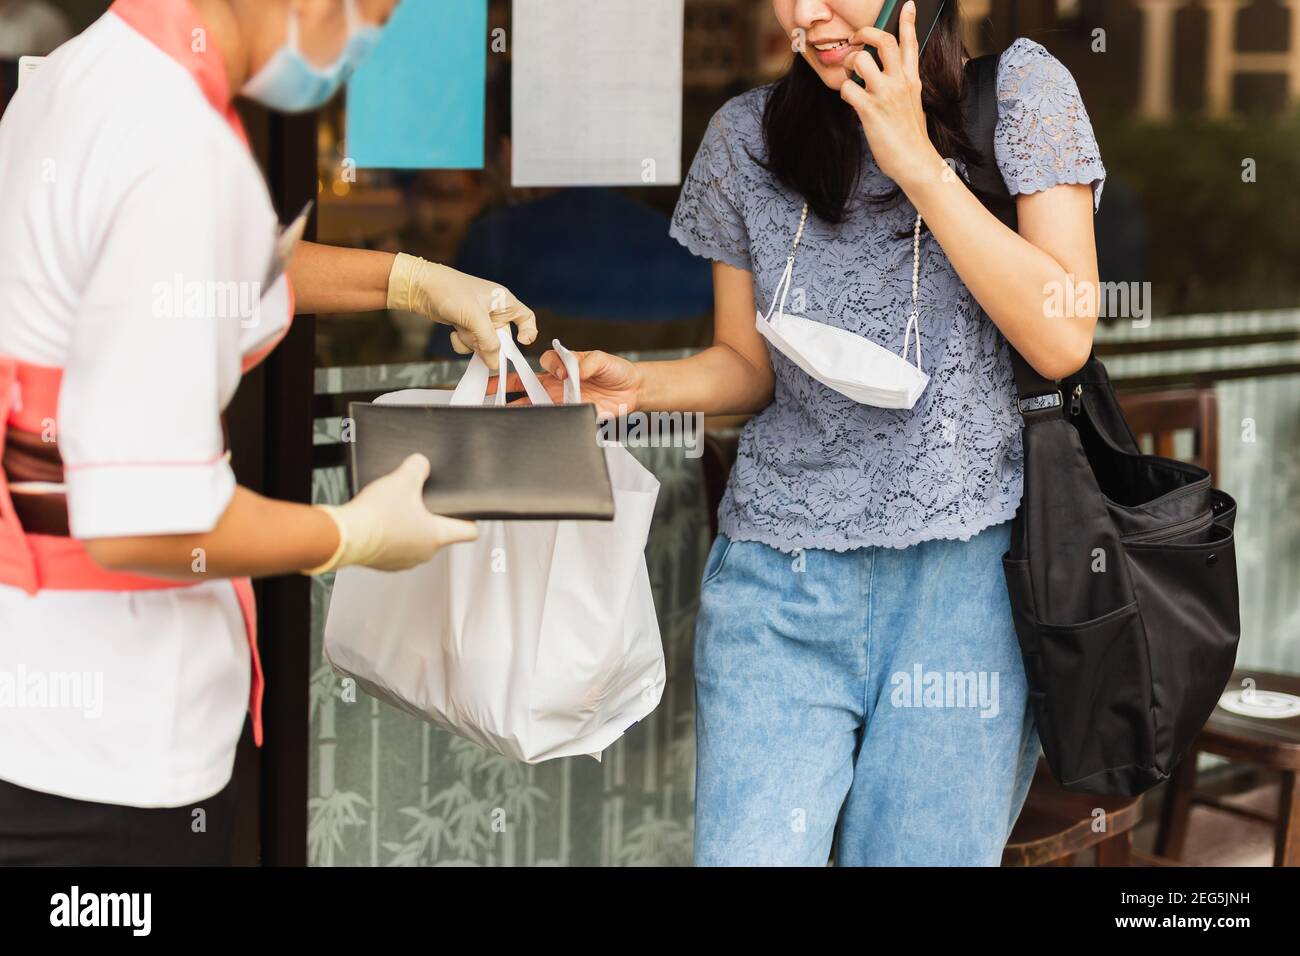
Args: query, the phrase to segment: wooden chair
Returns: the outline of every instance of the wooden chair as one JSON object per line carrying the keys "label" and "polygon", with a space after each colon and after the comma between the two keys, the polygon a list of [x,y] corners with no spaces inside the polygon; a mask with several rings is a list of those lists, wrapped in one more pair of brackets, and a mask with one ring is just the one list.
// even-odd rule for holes
{"label": "wooden chair", "polygon": [[[1300,716],[1282,719],[1257,718],[1234,714],[1219,708],[1214,713],[1168,784],[1155,849],[1158,854],[1176,860],[1181,858],[1185,846],[1190,808],[1196,803],[1274,827],[1275,837],[1274,867],[1300,867],[1300,787],[1296,784],[1300,770]],[[1202,752],[1211,753],[1233,761],[1260,766],[1280,773],[1282,783],[1276,816],[1228,804],[1214,797],[1196,793],[1197,755]],[[1233,675],[1232,684],[1239,687],[1246,678],[1254,680],[1257,689],[1300,695],[1300,675],[1238,669]]]}
{"label": "wooden chair", "polygon": [[1194,435],[1194,452],[1189,461],[1214,473],[1217,469],[1217,439],[1218,427],[1217,400],[1212,386],[1195,386],[1181,389],[1129,393],[1121,396],[1120,403],[1131,429],[1140,440],[1145,436],[1151,436],[1154,453],[1166,457],[1175,457],[1175,434],[1181,430],[1191,430]]}
{"label": "wooden chair", "polygon": [[1065,791],[1052,777],[1044,761],[1040,760],[1027,799],[1002,856],[1002,866],[1071,866],[1077,854],[1093,848],[1097,866],[1129,866],[1132,860],[1132,831],[1141,819],[1142,798],[1112,797]]}

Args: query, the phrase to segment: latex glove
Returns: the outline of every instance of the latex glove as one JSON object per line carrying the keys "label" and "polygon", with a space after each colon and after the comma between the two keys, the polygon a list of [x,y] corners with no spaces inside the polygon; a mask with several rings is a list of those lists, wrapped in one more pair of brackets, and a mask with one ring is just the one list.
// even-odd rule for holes
{"label": "latex glove", "polygon": [[362,565],[386,571],[404,570],[428,561],[442,546],[476,539],[479,531],[475,523],[431,514],[423,504],[422,489],[430,471],[429,460],[415,453],[393,472],[369,484],[351,501],[341,506],[317,505],[334,520],[339,530],[340,542],[335,554],[324,565],[303,573],[313,575],[352,565]]}
{"label": "latex glove", "polygon": [[416,313],[452,327],[451,341],[454,349],[461,354],[477,352],[491,369],[498,369],[499,342],[495,330],[513,323],[518,326],[517,340],[524,345],[532,343],[537,335],[535,315],[502,286],[414,256],[398,254],[390,274],[388,293],[388,308]]}

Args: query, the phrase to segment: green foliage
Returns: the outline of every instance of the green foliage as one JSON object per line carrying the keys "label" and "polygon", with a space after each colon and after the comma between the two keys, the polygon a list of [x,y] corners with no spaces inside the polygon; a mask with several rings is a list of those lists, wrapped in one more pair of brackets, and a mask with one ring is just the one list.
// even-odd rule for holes
{"label": "green foliage", "polygon": [[[1182,314],[1294,307],[1300,300],[1300,135],[1300,110],[1284,116],[1221,121],[1189,116],[1162,125],[1130,121],[1106,124],[1097,116],[1097,132],[1110,183],[1122,179],[1134,189],[1143,207],[1147,235],[1146,278],[1152,282],[1159,314]],[[1243,181],[1245,161],[1254,160],[1254,181]]]}

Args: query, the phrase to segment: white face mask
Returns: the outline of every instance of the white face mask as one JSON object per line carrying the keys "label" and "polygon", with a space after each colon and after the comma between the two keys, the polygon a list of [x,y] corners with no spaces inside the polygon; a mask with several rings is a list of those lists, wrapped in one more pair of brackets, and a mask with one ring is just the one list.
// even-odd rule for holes
{"label": "white face mask", "polygon": [[[772,345],[810,376],[859,403],[890,409],[911,409],[928,383],[928,377],[921,369],[920,336],[916,303],[919,265],[919,238],[921,219],[918,213],[913,240],[912,310],[907,322],[902,356],[852,332],[822,323],[784,313],[785,300],[791,284],[795,255],[806,222],[808,207],[805,203],[796,236],[782,277],[767,315],[756,313],[756,328]],[[913,329],[916,334],[916,365],[907,360]]]}

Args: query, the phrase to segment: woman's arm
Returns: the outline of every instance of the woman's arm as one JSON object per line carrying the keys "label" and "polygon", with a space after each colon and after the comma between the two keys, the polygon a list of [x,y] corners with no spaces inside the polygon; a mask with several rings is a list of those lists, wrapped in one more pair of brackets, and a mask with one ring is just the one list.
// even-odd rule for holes
{"label": "woman's arm", "polygon": [[[1013,232],[989,212],[960,179],[930,173],[906,177],[899,183],[931,229],[958,274],[984,310],[1028,363],[1047,379],[1061,379],[1082,367],[1089,354],[1098,311],[1098,270],[1093,227],[1093,195],[1090,185],[1062,184],[1037,193],[1016,197],[1019,232]],[[947,168],[936,151],[934,161]]]}
{"label": "woman's arm", "polygon": [[[583,401],[594,403],[600,418],[616,417],[635,411],[682,411],[716,415],[751,414],[764,408],[772,399],[774,378],[767,346],[755,327],[755,305],[751,272],[715,260],[713,267],[715,310],[713,345],[696,354],[681,360],[635,363],[601,351],[577,352]],[[546,351],[540,362],[550,374],[541,380],[554,401],[563,401],[564,366],[555,351]],[[511,374],[506,382],[510,391],[522,390],[517,375]]]}
{"label": "woman's arm", "polygon": [[[930,143],[921,101],[914,5],[906,4],[900,19],[900,38],[870,27],[859,31],[851,40],[875,47],[884,65],[883,71],[867,53],[851,54],[845,63],[864,79],[865,88],[846,80],[840,95],[856,109],[879,167],[901,187],[928,224],[963,282],[1010,342],[1039,373],[1054,380],[1075,372],[1087,360],[1097,317],[1097,274],[1091,187],[1067,183],[1017,198],[1019,234],[1007,228],[981,204]],[[1066,307],[1059,316],[1053,307],[1063,300]],[[1073,289],[1079,296],[1063,295]]]}
{"label": "woman's arm", "polygon": [[752,273],[715,260],[712,267],[715,305],[714,340],[710,347],[688,358],[674,361],[636,363],[639,380],[637,408],[644,411],[691,411],[711,415],[749,414],[759,411],[772,401],[774,377],[767,345],[755,327],[755,306]]}

